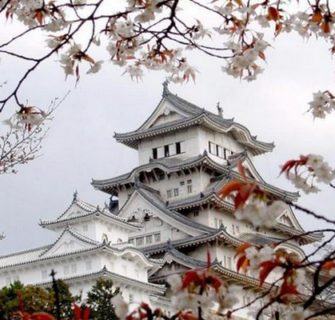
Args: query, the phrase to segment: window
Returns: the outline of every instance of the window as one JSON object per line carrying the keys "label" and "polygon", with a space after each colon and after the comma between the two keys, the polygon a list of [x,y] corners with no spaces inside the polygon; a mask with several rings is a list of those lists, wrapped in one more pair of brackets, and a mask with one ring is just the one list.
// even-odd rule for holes
{"label": "window", "polygon": [[192,185],[187,185],[187,191],[188,193],[192,193]]}
{"label": "window", "polygon": [[172,189],[168,190],[167,191],[167,198],[172,198]]}
{"label": "window", "polygon": [[134,302],[134,298],[132,294],[129,294],[129,303],[133,303]]}
{"label": "window", "polygon": [[218,219],[216,218],[214,218],[214,224],[215,228],[218,228]]}
{"label": "window", "polygon": [[185,185],[185,181],[181,181],[180,184],[180,186],[184,186]]}
{"label": "window", "polygon": [[158,155],[157,148],[153,148],[152,151],[152,155],[153,159],[157,159],[158,157]]}
{"label": "window", "polygon": [[164,157],[169,157],[170,156],[169,145],[165,145],[164,148]]}
{"label": "window", "polygon": [[179,190],[180,189],[176,188],[174,190],[174,195],[175,197],[179,195]]}
{"label": "window", "polygon": [[161,240],[161,238],[160,233],[158,233],[154,235],[155,242],[160,242]]}
{"label": "window", "polygon": [[235,225],[232,225],[232,233],[235,234]]}
{"label": "window", "polygon": [[143,245],[144,240],[143,237],[140,237],[136,239],[136,245],[138,246]]}
{"label": "window", "polygon": [[146,244],[151,244],[152,242],[152,235],[148,235],[147,237],[146,235]]}
{"label": "window", "polygon": [[199,216],[199,212],[197,211],[195,211],[193,215],[195,216],[193,217],[195,217]]}
{"label": "window", "polygon": [[180,142],[176,142],[175,146],[176,148],[176,154],[181,154],[181,143]]}
{"label": "window", "polygon": [[241,231],[239,231],[239,226],[236,226],[236,232],[237,234]]}
{"label": "window", "polygon": [[223,151],[223,147],[222,147],[218,145],[217,146],[217,156],[219,156],[221,158],[225,157],[224,156]]}
{"label": "window", "polygon": [[227,260],[226,256],[222,257],[224,258],[224,267],[227,267],[227,261],[225,260]]}
{"label": "window", "polygon": [[214,154],[216,153],[216,148],[214,143],[210,142],[209,143],[209,153]]}
{"label": "window", "polygon": [[209,142],[209,153],[219,157],[222,158],[226,159],[227,154],[227,150],[229,153],[230,151],[226,149],[219,145],[212,142]]}

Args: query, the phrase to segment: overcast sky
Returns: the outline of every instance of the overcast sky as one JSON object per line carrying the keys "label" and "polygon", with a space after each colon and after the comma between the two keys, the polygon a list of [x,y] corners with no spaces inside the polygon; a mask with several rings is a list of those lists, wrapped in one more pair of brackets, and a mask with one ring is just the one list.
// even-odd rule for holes
{"label": "overcast sky", "polygon": [[[55,239],[57,235],[38,226],[39,219],[52,219],[63,213],[71,201],[74,190],[78,190],[80,198],[93,204],[103,204],[109,197],[93,189],[90,184],[92,178],[109,178],[127,172],[137,165],[137,152],[117,143],[113,138],[113,132],[126,132],[137,128],[150,114],[160,100],[165,74],[158,72],[146,73],[144,80],[137,83],[122,75],[122,70],[108,62],[97,76],[83,76],[76,88],[73,79],[64,80],[63,72],[57,63],[51,61],[41,66],[23,87],[22,96],[30,98],[30,103],[42,107],[48,104],[51,99],[57,96],[62,97],[70,88],[72,92],[58,110],[47,137],[44,142],[42,156],[29,164],[20,167],[17,175],[0,175],[0,231],[5,232],[6,238],[0,242],[0,254],[46,244]],[[275,47],[267,50],[267,65],[264,73],[256,82],[245,83],[227,76],[220,71],[221,62],[198,54],[192,54],[192,62],[199,71],[196,82],[182,85],[170,85],[170,90],[194,103],[211,111],[216,111],[215,105],[219,100],[224,110],[224,116],[228,118],[234,117],[236,121],[245,125],[262,141],[275,142],[276,146],[273,153],[255,158],[256,166],[266,181],[292,191],[292,186],[282,177],[278,177],[279,165],[287,159],[311,152],[324,155],[334,167],[335,163],[334,144],[334,115],[323,121],[313,121],[311,115],[305,113],[314,91],[334,88],[335,68],[326,43],[313,41],[306,42],[293,35],[283,36],[276,40]],[[298,202],[333,217],[334,192],[324,187],[324,193],[316,195],[302,196]],[[11,59],[0,63],[0,81],[8,79],[10,83],[21,70]],[[306,229],[320,226],[319,222],[297,213],[299,220]],[[13,109],[9,104],[4,115],[0,115],[0,120],[6,118]]]}

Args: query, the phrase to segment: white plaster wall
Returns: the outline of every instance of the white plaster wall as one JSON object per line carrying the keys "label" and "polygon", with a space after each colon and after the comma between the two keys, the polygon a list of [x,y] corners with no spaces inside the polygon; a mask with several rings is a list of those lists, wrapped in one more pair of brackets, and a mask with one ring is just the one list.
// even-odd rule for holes
{"label": "white plaster wall", "polygon": [[182,154],[174,156],[183,159],[195,156],[201,153],[199,146],[199,141],[197,137],[197,128],[189,128],[187,129],[181,130],[170,133],[163,136],[158,136],[150,138],[145,139],[140,142],[138,148],[139,164],[141,165],[149,162],[149,161],[152,156],[152,149],[155,148],[161,147],[165,145],[170,144],[177,142],[184,142],[182,150]]}
{"label": "white plaster wall", "polygon": [[76,276],[101,270],[103,266],[100,257],[95,255],[89,256],[84,255],[80,256],[70,256],[57,259],[50,259],[36,263],[19,266],[8,269],[4,269],[0,271],[0,287],[5,286],[14,281],[18,280],[25,284],[33,284],[47,282],[51,280],[50,275],[51,269],[55,270],[57,278],[64,278]]}
{"label": "white plaster wall", "polygon": [[121,209],[126,202],[130,195],[131,195],[132,191],[131,189],[126,190],[124,189],[120,191],[119,190],[118,195],[119,209]]}
{"label": "white plaster wall", "polygon": [[[180,176],[179,177],[176,173],[172,173],[169,177],[166,176],[164,180],[149,183],[149,186],[159,191],[161,198],[165,201],[172,201],[189,197],[198,193],[202,191],[202,185],[201,174],[198,172],[194,172],[186,175]],[[177,187],[179,191],[179,195],[168,199],[167,194],[167,190],[172,190]],[[192,179],[192,192],[188,194],[187,185],[187,181]],[[185,182],[182,187],[181,182]]]}
{"label": "white plaster wall", "polygon": [[108,239],[111,243],[112,244],[129,241],[128,240],[128,231],[112,223],[107,223],[103,221],[97,221],[96,224],[96,235],[97,241],[103,241],[104,235],[107,235]]}
{"label": "white plaster wall", "polygon": [[[60,259],[53,259],[23,266],[13,267],[7,270],[0,271],[0,288],[4,287],[17,280],[25,284],[39,284],[51,281],[50,273],[53,269],[56,273],[56,278],[65,279],[70,277],[74,277],[101,271],[104,266],[110,271],[123,276],[144,282],[147,282],[148,278],[146,267],[141,262],[140,263],[137,256],[135,261],[130,257],[119,256],[109,253],[101,253],[93,255],[79,255],[75,257],[68,257]],[[91,284],[87,285],[85,280],[77,288],[74,284],[74,289],[76,292],[82,289],[84,291],[90,288]]]}
{"label": "white plaster wall", "polygon": [[138,261],[138,257],[135,262],[131,259],[120,256],[106,254],[101,257],[102,264],[107,267],[108,270],[115,273],[126,277],[145,282],[148,280],[147,271],[143,264]]}
{"label": "white plaster wall", "polygon": [[234,139],[233,139],[229,133],[228,134],[216,132],[212,130],[206,128],[200,127],[198,129],[199,133],[200,149],[204,151],[206,149],[209,153],[208,146],[208,142],[210,141],[215,143],[225,148],[234,152],[234,153],[243,151],[243,147]]}

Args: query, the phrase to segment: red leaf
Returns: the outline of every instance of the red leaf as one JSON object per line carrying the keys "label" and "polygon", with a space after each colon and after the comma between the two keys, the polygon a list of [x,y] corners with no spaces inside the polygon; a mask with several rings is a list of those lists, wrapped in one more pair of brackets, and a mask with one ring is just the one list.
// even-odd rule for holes
{"label": "red leaf", "polygon": [[269,7],[268,10],[268,20],[272,20],[275,21],[279,20],[280,17],[279,12],[276,8],[272,7]]}
{"label": "red leaf", "polygon": [[253,246],[249,243],[245,242],[236,249],[236,253],[234,257],[236,257],[241,254],[245,254],[245,250],[250,247]]}
{"label": "red leaf", "polygon": [[81,309],[78,305],[74,304],[74,311],[73,309],[74,316],[74,320],[81,320]]}
{"label": "red leaf", "polygon": [[324,264],[323,262],[322,269],[329,270],[335,267],[335,262],[333,261],[326,261]]}
{"label": "red leaf", "polygon": [[242,177],[246,180],[246,175],[245,170],[246,170],[241,161],[238,161],[237,166],[238,171]]}
{"label": "red leaf", "polygon": [[233,180],[224,185],[222,189],[219,191],[219,195],[224,198],[228,196],[231,193],[235,191],[238,191],[241,187],[242,183],[236,180]]}
{"label": "red leaf", "polygon": [[282,285],[280,291],[280,295],[293,294],[295,295],[299,293],[295,285],[287,282],[287,279]]}
{"label": "red leaf", "polygon": [[47,313],[41,312],[37,312],[39,313],[33,313],[30,318],[32,319],[30,320],[55,320],[55,318],[51,315]]}
{"label": "red leaf", "polygon": [[182,281],[182,289],[186,288],[192,283],[194,283],[196,285],[200,285],[202,284],[202,280],[198,273],[198,272],[192,270],[185,273],[183,278]]}
{"label": "red leaf", "polygon": [[260,274],[259,272],[260,285],[262,286],[265,280],[272,270],[279,265],[277,261],[265,261],[260,264]]}
{"label": "red leaf", "polygon": [[220,287],[221,287],[222,283],[221,279],[220,279],[217,277],[210,275],[206,277],[206,283],[210,285],[216,292],[218,292]]}
{"label": "red leaf", "polygon": [[83,316],[82,317],[83,320],[89,320],[90,313],[90,309],[88,307],[84,307],[86,308],[83,308],[82,313]]}
{"label": "red leaf", "polygon": [[323,17],[320,9],[318,7],[314,12],[314,14],[312,16],[311,21],[317,24],[320,24],[322,20]]}
{"label": "red leaf", "polygon": [[238,273],[241,268],[244,272],[246,272],[249,265],[249,261],[246,257],[245,255],[243,256],[241,256],[237,261],[236,268]]}

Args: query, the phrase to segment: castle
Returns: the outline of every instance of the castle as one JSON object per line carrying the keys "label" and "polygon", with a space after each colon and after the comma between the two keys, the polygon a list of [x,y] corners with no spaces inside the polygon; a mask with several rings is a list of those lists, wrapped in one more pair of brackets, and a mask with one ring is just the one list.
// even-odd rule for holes
{"label": "castle", "polygon": [[[109,195],[111,199],[109,205],[102,208],[83,202],[75,192],[69,207],[53,221],[40,221],[40,226],[56,233],[57,237],[53,243],[45,246],[0,257],[0,288],[16,280],[29,284],[50,285],[50,272],[53,268],[59,277],[67,281],[74,293],[83,292],[83,297],[99,277],[109,278],[120,288],[125,299],[134,304],[143,301],[169,309],[169,293],[166,287],[166,278],[172,273],[181,273],[193,268],[202,268],[206,266],[206,254],[209,249],[213,261],[212,270],[224,280],[243,286],[245,295],[241,298],[241,304],[249,303],[259,289],[259,281],[252,276],[238,273],[234,257],[236,248],[245,242],[257,244],[269,244],[294,235],[302,235],[280,245],[304,258],[301,246],[319,240],[316,235],[303,235],[304,231],[289,205],[282,213],[272,227],[255,229],[250,223],[237,220],[233,214],[233,203],[229,200],[218,197],[218,192],[230,179],[242,179],[236,168],[240,161],[247,169],[249,178],[280,199],[296,201],[299,194],[286,191],[265,182],[253,164],[253,157],[272,151],[275,145],[260,141],[244,126],[231,119],[224,119],[220,106],[217,114],[209,112],[171,93],[165,81],[161,101],[152,113],[137,130],[124,133],[115,133],[115,140],[138,151],[139,165],[127,173],[114,178],[92,181],[93,187]],[[247,310],[241,310],[240,318],[248,318]]]}

